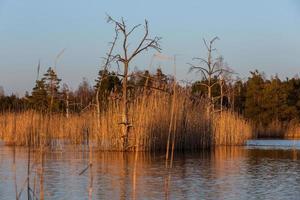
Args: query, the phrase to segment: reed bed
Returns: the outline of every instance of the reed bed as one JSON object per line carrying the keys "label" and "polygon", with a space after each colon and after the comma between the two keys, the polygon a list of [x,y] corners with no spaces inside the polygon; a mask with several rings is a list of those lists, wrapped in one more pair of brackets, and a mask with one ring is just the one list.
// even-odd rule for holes
{"label": "reed bed", "polygon": [[1,139],[8,145],[28,146],[30,145],[36,147],[41,145],[46,146],[51,146],[56,144],[61,140],[66,140],[72,144],[76,144],[84,141],[84,136],[83,132],[85,127],[88,127],[85,123],[85,118],[77,115],[67,118],[62,114],[49,115],[41,113],[32,110],[28,111],[19,113],[5,113],[0,115],[0,131]]}
{"label": "reed bed", "polygon": [[284,135],[284,138],[289,139],[300,139],[300,124],[298,123],[296,123],[290,122],[288,126],[287,127],[286,131]]}
{"label": "reed bed", "polygon": [[213,130],[214,145],[218,146],[225,145],[244,145],[245,141],[245,140],[252,139],[253,137],[253,132],[252,128],[249,124],[249,122],[242,118],[242,117],[235,113],[231,112],[227,111],[229,112],[223,112],[214,117],[213,124],[214,132]]}
{"label": "reed bed", "polygon": [[265,138],[284,139],[300,139],[300,125],[298,121],[293,121],[293,120],[289,122],[279,122],[274,121],[269,124],[270,125],[264,126],[260,125],[256,126],[255,131],[254,131],[257,138]]}
{"label": "reed bed", "polygon": [[255,129],[255,134],[257,138],[284,138],[284,136],[286,132],[286,127],[287,127],[284,123],[276,121],[274,121],[272,122],[266,126],[261,125],[257,125]]}
{"label": "reed bed", "polygon": [[[129,116],[131,124],[128,141],[129,141],[128,151],[165,151],[167,142],[171,137],[175,150],[195,150],[203,148],[208,148],[217,145],[242,145],[248,139],[252,137],[250,124],[246,120],[231,112],[227,112],[223,111],[222,114],[206,115],[206,101],[199,100],[196,104],[185,92],[179,92],[176,98],[176,102],[172,105],[172,95],[166,93],[156,92],[149,94],[145,93],[134,100],[131,101],[129,109]],[[98,113],[92,108],[80,114],[72,114],[67,118],[63,113],[49,114],[37,112],[33,110],[16,113],[4,113],[0,114],[0,139],[9,145],[19,145],[28,146],[29,144],[34,147],[43,146],[54,146],[67,144],[78,145],[89,143],[100,150],[113,151],[122,151],[122,129],[121,122],[122,118],[121,114],[120,102],[116,101],[110,101],[107,108]],[[171,106],[174,105],[173,111]],[[172,120],[172,128],[170,125]]]}

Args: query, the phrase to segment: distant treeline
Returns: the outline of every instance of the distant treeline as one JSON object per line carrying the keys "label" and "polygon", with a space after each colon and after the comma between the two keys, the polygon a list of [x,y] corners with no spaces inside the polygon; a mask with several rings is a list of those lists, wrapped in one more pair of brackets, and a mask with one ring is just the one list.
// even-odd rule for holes
{"label": "distant treeline", "polygon": [[[212,88],[213,105],[216,112],[222,109],[229,109],[239,113],[257,124],[267,125],[274,121],[281,122],[300,121],[300,78],[296,77],[289,79],[282,80],[277,76],[266,78],[264,74],[256,70],[251,72],[247,80],[239,80],[227,79],[226,81],[217,77],[213,78],[212,82],[216,84]],[[25,97],[19,97],[13,94],[9,96],[4,95],[3,89],[0,90],[0,108],[2,112],[16,112],[31,109],[46,112],[58,112],[63,113],[67,111],[71,113],[79,113],[96,105],[96,97],[100,103],[100,109],[104,110],[111,99],[115,101],[121,98],[122,94],[121,88],[122,80],[115,71],[100,70],[98,77],[93,87],[84,78],[76,90],[72,91],[66,84],[61,85],[61,80],[52,68],[49,68],[42,78],[36,81],[35,86],[29,94],[27,91]],[[158,90],[172,93],[173,76],[165,75],[159,67],[153,75],[147,71],[135,71],[130,75],[129,84],[129,97],[133,99],[139,95],[141,91],[146,89],[150,92],[155,92]],[[191,97],[196,99],[207,97],[207,87],[204,87],[205,79],[193,83],[182,85],[178,85],[181,89],[186,90],[191,93]]]}
{"label": "distant treeline", "polygon": [[[245,81],[237,79],[237,80],[225,83],[225,92],[223,98],[223,105],[241,114],[247,118],[250,119],[257,124],[266,125],[272,122],[289,122],[292,120],[296,122],[300,121],[300,78],[295,76],[294,78],[286,78],[285,80],[281,80],[277,75],[273,76],[269,79],[261,72],[256,70],[249,73],[251,74]],[[192,93],[202,95],[206,94],[205,88],[198,84],[194,83]],[[213,89],[213,96],[220,96],[220,86],[218,83]],[[215,83],[220,80],[214,79]]]}
{"label": "distant treeline", "polygon": [[[3,113],[8,111],[15,112],[32,109],[44,112],[66,112],[67,106],[70,113],[79,113],[96,105],[96,100],[97,96],[100,103],[100,108],[105,110],[108,101],[113,100],[115,101],[121,98],[122,94],[121,88],[122,86],[122,81],[116,71],[100,70],[98,77],[93,86],[91,86],[88,80],[83,79],[76,90],[71,90],[67,84],[61,84],[62,79],[60,79],[52,68],[48,68],[48,69],[41,79],[37,80],[30,94],[28,91],[23,97],[18,97],[17,95],[13,94],[9,96],[4,94],[4,90],[1,86],[0,95],[0,109]],[[173,82],[173,78],[164,74],[161,69],[157,69],[155,74],[151,74],[147,71],[136,71],[131,74],[128,82],[129,92],[131,99],[138,96],[139,92],[145,89],[151,91],[155,86],[154,90],[158,90],[166,92],[171,92],[169,88]],[[147,80],[147,85],[145,84]]]}

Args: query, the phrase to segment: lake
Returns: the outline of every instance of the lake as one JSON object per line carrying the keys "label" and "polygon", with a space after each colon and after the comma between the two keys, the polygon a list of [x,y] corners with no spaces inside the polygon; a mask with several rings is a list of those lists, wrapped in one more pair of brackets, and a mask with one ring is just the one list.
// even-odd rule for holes
{"label": "lake", "polygon": [[[161,154],[138,153],[137,155],[133,153],[93,152],[93,162],[92,168],[82,172],[89,164],[89,153],[83,149],[67,148],[63,150],[49,150],[44,153],[44,157],[38,152],[31,152],[31,168],[30,185],[39,198],[40,182],[43,182],[44,199],[88,199],[90,181],[90,177],[93,177],[92,193],[93,199],[231,199],[300,199],[300,152],[297,148],[289,149],[260,148],[256,146],[250,147],[236,147],[230,148],[220,147],[213,150],[194,153],[175,153],[172,169],[165,169],[165,156]],[[18,192],[24,190],[21,194],[21,199],[27,199],[26,177],[27,173],[27,149],[19,147],[15,149],[12,147],[0,146],[0,199],[15,199],[15,174]],[[16,163],[16,172],[13,167],[14,151]],[[41,161],[43,157],[43,176],[41,176]]]}

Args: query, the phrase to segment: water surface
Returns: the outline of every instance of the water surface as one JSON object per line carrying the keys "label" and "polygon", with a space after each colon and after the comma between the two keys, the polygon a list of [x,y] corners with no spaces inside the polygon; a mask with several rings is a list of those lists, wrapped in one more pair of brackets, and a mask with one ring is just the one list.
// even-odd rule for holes
{"label": "water surface", "polygon": [[[79,175],[89,162],[89,153],[83,150],[73,149],[45,151],[43,158],[39,152],[31,152],[31,167],[30,186],[39,195],[40,182],[43,182],[45,199],[88,199],[90,177],[93,176],[93,199],[224,199],[300,199],[300,151],[296,149],[265,149],[241,147],[233,148],[218,148],[213,151],[205,151],[197,153],[175,154],[173,165],[172,169],[166,169],[164,155],[139,153],[136,158],[135,153],[93,152],[93,165],[92,170]],[[25,188],[21,195],[21,199],[27,199],[27,192],[24,183],[26,181],[28,152],[26,148],[15,148],[16,174],[13,169],[14,148],[0,146],[0,199],[15,199],[14,173],[16,175],[18,192]],[[43,181],[40,177],[42,157],[44,160]]]}
{"label": "water surface", "polygon": [[273,139],[260,139],[258,140],[249,140],[245,143],[249,146],[257,148],[261,148],[276,149],[280,148],[283,149],[300,149],[300,140],[291,140]]}

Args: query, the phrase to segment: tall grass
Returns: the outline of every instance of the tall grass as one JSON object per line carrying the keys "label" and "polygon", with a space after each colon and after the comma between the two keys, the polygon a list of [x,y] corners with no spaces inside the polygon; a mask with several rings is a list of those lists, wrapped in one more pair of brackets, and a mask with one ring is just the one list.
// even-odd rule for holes
{"label": "tall grass", "polygon": [[256,126],[255,131],[254,131],[257,138],[266,138],[285,139],[300,139],[300,126],[299,122],[295,121],[285,122],[274,121],[272,122],[266,126],[261,126],[263,125]]}
{"label": "tall grass", "polygon": [[[196,102],[192,101],[189,95],[184,91],[179,91],[174,106],[172,113],[171,110],[172,95],[166,93],[156,92],[149,94],[145,93],[134,100],[131,101],[129,109],[129,116],[132,126],[129,133],[128,151],[165,151],[167,142],[171,119],[173,114],[173,125],[172,132],[175,150],[196,150],[202,148],[208,148],[215,145],[239,145],[243,144],[245,140],[251,138],[251,128],[248,122],[232,112],[225,112],[208,116],[206,113],[206,101],[200,100]],[[101,112],[99,118],[95,109],[86,110],[83,114],[72,114],[67,117],[63,114],[52,114],[52,115],[40,113],[33,110],[19,113],[4,113],[0,114],[0,138],[7,144],[28,146],[30,143],[33,147],[44,146],[51,146],[69,144],[77,145],[87,142],[89,137],[93,146],[101,150],[114,151],[122,151],[122,127],[120,124],[122,121],[120,102],[116,101],[110,101],[106,109]]]}
{"label": "tall grass", "polygon": [[271,123],[265,126],[261,125],[257,125],[255,129],[255,133],[257,138],[284,138],[284,137],[286,130],[286,125],[281,122],[276,121],[272,121]]}
{"label": "tall grass", "polygon": [[235,113],[231,112],[227,111],[229,112],[223,112],[215,117],[213,121],[214,128],[213,133],[214,144],[218,146],[225,145],[242,145],[246,142],[244,141],[253,138],[253,132],[252,128],[247,121],[242,118],[242,117]]}
{"label": "tall grass", "polygon": [[300,139],[300,124],[298,123],[290,122],[288,125],[285,133],[284,136],[287,139]]}

